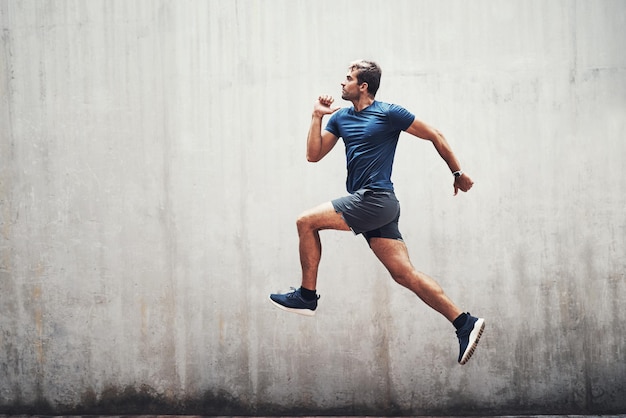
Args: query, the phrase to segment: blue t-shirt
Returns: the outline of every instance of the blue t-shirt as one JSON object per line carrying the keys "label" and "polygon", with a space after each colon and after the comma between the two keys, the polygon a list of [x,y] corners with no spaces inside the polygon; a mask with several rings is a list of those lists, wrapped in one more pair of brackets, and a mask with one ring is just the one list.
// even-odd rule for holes
{"label": "blue t-shirt", "polygon": [[346,188],[350,194],[362,188],[394,190],[391,180],[392,169],[397,143],[401,131],[408,129],[416,116],[400,106],[383,102],[375,101],[361,112],[356,112],[354,107],[340,109],[331,115],[325,129],[334,135],[343,139],[345,146],[347,170]]}

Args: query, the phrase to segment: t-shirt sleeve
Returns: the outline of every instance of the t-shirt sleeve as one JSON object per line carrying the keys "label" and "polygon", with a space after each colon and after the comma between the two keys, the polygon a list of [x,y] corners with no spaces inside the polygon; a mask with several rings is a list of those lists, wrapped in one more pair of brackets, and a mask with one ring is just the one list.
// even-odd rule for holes
{"label": "t-shirt sleeve", "polygon": [[337,137],[340,137],[338,124],[337,123],[337,114],[340,112],[336,112],[331,115],[324,129]]}
{"label": "t-shirt sleeve", "polygon": [[393,127],[404,131],[404,130],[408,129],[415,119],[415,115],[410,112],[403,107],[398,105],[391,105],[389,109],[389,119]]}

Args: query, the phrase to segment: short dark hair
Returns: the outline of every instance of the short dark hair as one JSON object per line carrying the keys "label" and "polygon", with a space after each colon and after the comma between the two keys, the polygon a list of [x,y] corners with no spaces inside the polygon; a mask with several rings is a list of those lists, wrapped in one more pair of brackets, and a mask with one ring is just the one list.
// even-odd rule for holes
{"label": "short dark hair", "polygon": [[364,83],[368,83],[368,93],[373,96],[375,96],[379,88],[382,71],[376,62],[359,59],[351,63],[349,69],[353,71],[357,69],[357,81],[359,85]]}

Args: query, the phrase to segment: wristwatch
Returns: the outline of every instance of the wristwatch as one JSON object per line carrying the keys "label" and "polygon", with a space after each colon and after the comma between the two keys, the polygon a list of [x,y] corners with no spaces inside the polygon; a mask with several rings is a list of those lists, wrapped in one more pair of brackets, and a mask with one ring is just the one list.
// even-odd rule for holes
{"label": "wristwatch", "polygon": [[464,173],[462,172],[464,171],[460,170],[452,173],[455,178],[461,177],[460,176]]}

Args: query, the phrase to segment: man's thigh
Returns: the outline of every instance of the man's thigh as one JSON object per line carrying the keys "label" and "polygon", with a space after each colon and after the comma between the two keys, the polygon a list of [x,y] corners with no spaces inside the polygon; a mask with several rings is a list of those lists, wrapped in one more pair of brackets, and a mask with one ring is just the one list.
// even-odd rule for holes
{"label": "man's thigh", "polygon": [[330,229],[347,231],[351,230],[346,223],[341,214],[336,212],[331,202],[327,202],[305,211],[298,218],[298,226],[306,226],[312,229],[320,230],[325,229]]}
{"label": "man's thigh", "polygon": [[402,240],[385,238],[372,238],[370,241],[370,247],[377,257],[393,276],[401,274],[405,272],[409,269],[413,269],[409,256],[407,248],[405,244]]}

